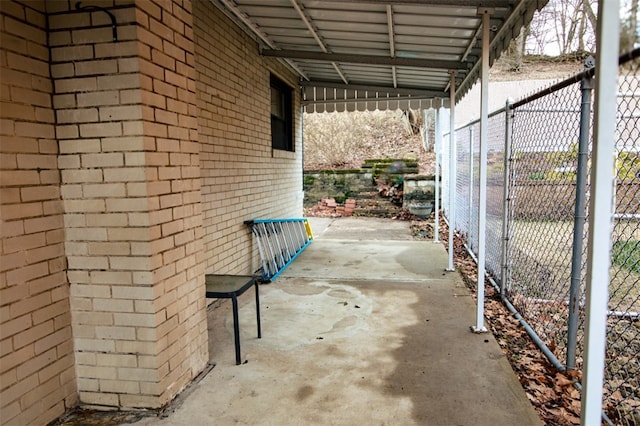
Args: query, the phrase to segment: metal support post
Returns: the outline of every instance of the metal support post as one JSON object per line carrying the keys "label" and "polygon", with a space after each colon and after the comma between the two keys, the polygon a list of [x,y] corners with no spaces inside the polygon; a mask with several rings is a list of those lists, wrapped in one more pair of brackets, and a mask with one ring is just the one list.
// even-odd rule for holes
{"label": "metal support post", "polygon": [[449,218],[448,261],[447,271],[455,271],[454,262],[454,239],[455,217],[456,180],[456,161],[455,112],[456,83],[455,79],[456,71],[449,71],[450,77],[450,122],[449,145],[449,180],[448,184],[449,190],[449,209],[448,214]]}
{"label": "metal support post", "polygon": [[480,137],[479,182],[478,232],[478,260],[477,264],[478,268],[477,285],[477,307],[476,326],[471,329],[476,333],[488,332],[484,325],[484,294],[486,239],[486,210],[487,176],[488,114],[488,89],[490,33],[490,16],[495,11],[491,8],[478,8],[478,14],[482,14],[482,27],[483,31],[482,42],[481,98]]}
{"label": "metal support post", "polygon": [[439,228],[440,193],[441,186],[440,183],[440,176],[441,156],[442,142],[441,121],[442,107],[440,107],[436,110],[435,117],[434,149],[435,155],[435,193],[434,208],[435,212],[434,214],[435,218],[434,222],[434,242],[439,242]]}
{"label": "metal support post", "polygon": [[[582,272],[582,259],[584,232],[584,226],[586,217],[585,202],[587,183],[589,136],[591,113],[591,94],[593,87],[593,79],[590,75],[585,73],[581,83],[582,100],[581,104],[580,123],[576,180],[576,194],[575,203],[571,275],[569,305],[568,332],[567,344],[566,365],[567,370],[573,370],[576,366],[576,354],[580,303],[580,288]],[[589,57],[585,62],[585,68],[592,68],[594,64],[593,58]]]}
{"label": "metal support post", "polygon": [[473,206],[474,172],[474,157],[473,153],[474,139],[475,135],[473,126],[469,126],[469,179],[468,186],[469,184],[468,214],[468,225],[467,234],[470,240],[469,242],[473,249],[473,243],[475,242],[470,239],[473,237],[472,228]]}
{"label": "metal support post", "polygon": [[508,274],[508,254],[510,207],[510,177],[511,170],[510,166],[512,130],[511,127],[512,111],[511,106],[514,101],[510,98],[506,100],[505,109],[505,140],[503,166],[504,171],[503,182],[503,211],[502,226],[501,270],[500,293],[503,301],[506,296],[507,283],[509,279]]}
{"label": "metal support post", "polygon": [[595,82],[595,113],[593,154],[591,175],[587,269],[585,346],[583,374],[583,391],[581,401],[581,425],[601,425],[603,388],[605,361],[606,329],[610,264],[610,252],[612,224],[612,206],[614,171],[613,159],[615,144],[618,76],[619,22],[620,0],[610,0],[598,4],[597,31],[597,56],[596,60],[597,78]]}

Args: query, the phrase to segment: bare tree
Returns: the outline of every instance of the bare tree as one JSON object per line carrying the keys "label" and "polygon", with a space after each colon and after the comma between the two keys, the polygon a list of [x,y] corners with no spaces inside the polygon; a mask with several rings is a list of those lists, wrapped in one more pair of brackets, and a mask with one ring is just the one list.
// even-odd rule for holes
{"label": "bare tree", "polygon": [[638,16],[640,7],[639,6],[640,0],[630,0],[625,7],[625,14],[623,18],[621,28],[620,51],[623,53],[631,51],[640,40],[638,32]]}
{"label": "bare tree", "polygon": [[595,47],[595,39],[596,17],[593,9],[597,7],[597,3],[591,0],[551,0],[534,18],[530,26],[527,48],[529,53],[542,54],[553,52],[564,55],[578,51],[592,51]]}

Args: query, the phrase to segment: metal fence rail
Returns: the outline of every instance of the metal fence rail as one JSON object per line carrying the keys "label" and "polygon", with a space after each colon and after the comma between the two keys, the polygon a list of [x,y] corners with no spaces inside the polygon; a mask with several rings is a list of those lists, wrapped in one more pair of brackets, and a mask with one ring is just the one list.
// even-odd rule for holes
{"label": "metal fence rail", "polygon": [[[591,84],[595,70],[588,70],[536,94],[507,106],[489,116],[487,174],[486,268],[499,284],[508,302],[514,306],[536,334],[540,344],[555,365],[568,369],[581,369],[584,338],[584,298],[590,155],[592,113]],[[609,312],[603,413],[615,424],[640,426],[640,265],[640,58],[640,48],[620,58],[618,97],[618,114],[615,167],[615,215],[612,226],[611,277],[609,285]],[[477,121],[455,130],[456,158],[455,229],[466,238],[468,247],[476,254],[478,249],[479,125]],[[447,200],[449,188],[446,159],[443,165],[443,200]],[[449,139],[445,134],[442,152],[449,152]]]}

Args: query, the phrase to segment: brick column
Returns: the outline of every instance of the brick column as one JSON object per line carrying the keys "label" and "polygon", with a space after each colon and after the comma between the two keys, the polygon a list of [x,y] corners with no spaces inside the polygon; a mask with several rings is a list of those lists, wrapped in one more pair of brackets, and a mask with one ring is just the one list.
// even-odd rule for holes
{"label": "brick column", "polygon": [[58,148],[55,138],[54,114],[51,101],[52,83],[50,77],[44,2],[24,2],[0,1],[0,98],[0,219],[0,423],[9,425],[48,424],[77,402],[68,288],[65,270],[63,217],[60,190],[60,175],[57,165]]}
{"label": "brick column", "polygon": [[110,22],[104,11],[71,11],[67,2],[48,2],[54,95],[60,153],[58,164],[62,170],[62,196],[64,200],[68,268],[79,393],[82,404],[114,407],[159,407],[165,404],[202,370],[208,360],[202,252],[202,220],[200,214],[199,156],[195,111],[195,93],[190,2],[133,0],[128,5],[126,1],[102,2],[116,16],[119,41],[113,43]]}

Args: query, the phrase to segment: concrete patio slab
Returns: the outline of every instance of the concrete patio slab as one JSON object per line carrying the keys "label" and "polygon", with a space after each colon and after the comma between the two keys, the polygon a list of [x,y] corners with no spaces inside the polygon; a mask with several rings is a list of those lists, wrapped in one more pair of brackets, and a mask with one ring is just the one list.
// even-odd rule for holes
{"label": "concrete patio slab", "polygon": [[[389,221],[367,221],[357,226],[356,238],[352,238],[341,218],[320,224],[312,221],[316,239],[275,282],[261,286],[262,339],[256,339],[255,300],[250,294],[241,297],[240,320],[243,364],[235,366],[230,302],[209,309],[210,356],[216,366],[198,383],[193,385],[179,406],[166,418],[145,419],[137,424],[182,425],[370,425],[537,425],[541,424],[504,355],[491,334],[472,334],[469,329],[475,319],[475,303],[457,273],[445,273],[446,255],[443,245],[426,242],[363,239],[370,235],[383,235]],[[341,239],[333,239],[329,231],[342,229]]]}

